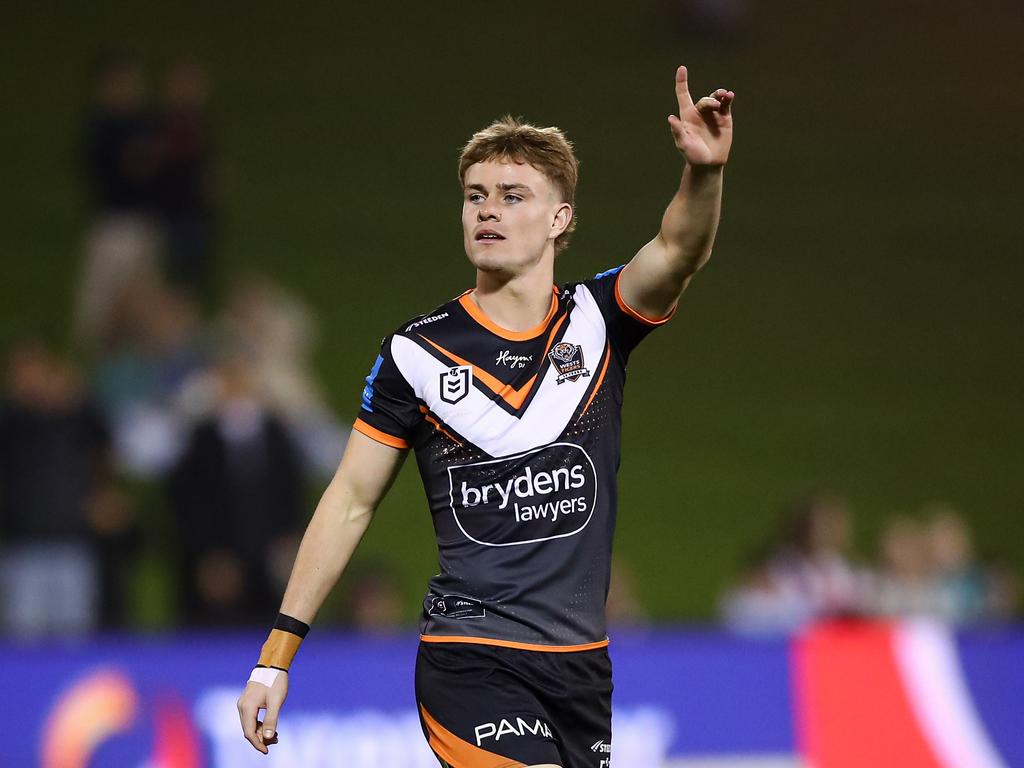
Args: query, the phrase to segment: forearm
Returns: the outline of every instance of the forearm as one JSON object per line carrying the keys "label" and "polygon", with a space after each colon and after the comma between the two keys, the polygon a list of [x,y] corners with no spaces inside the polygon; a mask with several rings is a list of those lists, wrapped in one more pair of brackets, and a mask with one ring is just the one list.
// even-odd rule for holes
{"label": "forearm", "polygon": [[339,578],[372,519],[373,508],[355,498],[350,490],[332,482],[324,494],[305,532],[295,560],[281,607],[281,612],[309,624]]}
{"label": "forearm", "polygon": [[724,166],[703,167],[687,164],[684,168],[679,188],[664,213],[658,238],[661,242],[669,269],[679,277],[688,277],[696,272],[709,259],[720,217]]}

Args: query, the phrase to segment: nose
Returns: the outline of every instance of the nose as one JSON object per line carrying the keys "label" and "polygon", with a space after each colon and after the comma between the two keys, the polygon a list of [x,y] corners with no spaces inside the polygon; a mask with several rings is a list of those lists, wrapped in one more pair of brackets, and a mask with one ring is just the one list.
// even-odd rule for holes
{"label": "nose", "polygon": [[485,202],[478,210],[478,221],[482,222],[488,220],[500,221],[500,216],[491,202]]}

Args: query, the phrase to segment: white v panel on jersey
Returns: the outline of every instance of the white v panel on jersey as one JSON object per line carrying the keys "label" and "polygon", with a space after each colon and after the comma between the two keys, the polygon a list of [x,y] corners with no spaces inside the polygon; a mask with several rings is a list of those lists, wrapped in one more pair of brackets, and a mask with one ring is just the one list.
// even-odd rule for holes
{"label": "white v panel on jersey", "polygon": [[[419,399],[446,423],[491,456],[500,457],[528,450],[554,441],[564,431],[587,391],[587,386],[564,386],[558,382],[558,371],[550,365],[537,385],[538,391],[523,414],[517,417],[496,406],[492,399],[475,387],[471,387],[467,395],[452,404],[442,397],[441,376],[450,368],[410,339],[395,335],[391,343],[391,353],[396,365]],[[574,294],[575,304],[568,319],[568,327],[562,341],[582,348],[583,358],[596,366],[604,353],[606,341],[605,322],[595,300],[584,285],[578,285]]]}

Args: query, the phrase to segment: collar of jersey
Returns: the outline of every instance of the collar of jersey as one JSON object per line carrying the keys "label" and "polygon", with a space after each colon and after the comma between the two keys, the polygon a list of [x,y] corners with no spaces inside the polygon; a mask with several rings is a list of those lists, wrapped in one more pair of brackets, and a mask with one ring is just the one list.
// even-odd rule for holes
{"label": "collar of jersey", "polygon": [[534,339],[544,333],[556,313],[558,305],[558,286],[552,286],[552,296],[551,303],[548,313],[541,323],[533,328],[523,331],[514,331],[503,328],[492,321],[483,311],[470,295],[474,289],[467,290],[460,296],[458,301],[465,311],[479,324],[497,336],[510,341],[526,341]]}

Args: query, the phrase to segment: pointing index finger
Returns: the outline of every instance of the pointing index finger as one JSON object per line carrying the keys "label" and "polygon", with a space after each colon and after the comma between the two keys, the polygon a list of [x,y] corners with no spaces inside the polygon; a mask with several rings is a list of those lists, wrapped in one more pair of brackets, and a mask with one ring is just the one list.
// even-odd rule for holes
{"label": "pointing index finger", "polygon": [[679,109],[680,117],[684,111],[693,106],[693,102],[688,87],[688,69],[684,66],[679,66],[676,73],[675,80],[675,88]]}

